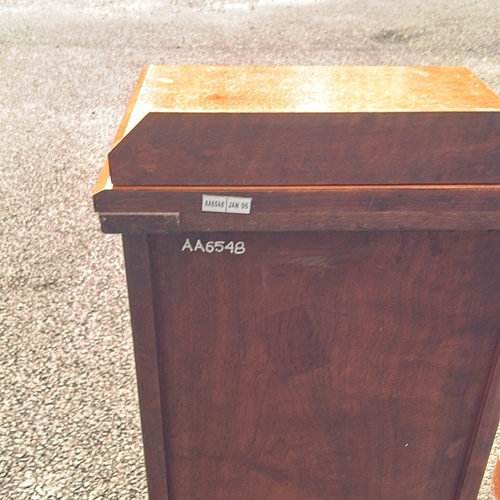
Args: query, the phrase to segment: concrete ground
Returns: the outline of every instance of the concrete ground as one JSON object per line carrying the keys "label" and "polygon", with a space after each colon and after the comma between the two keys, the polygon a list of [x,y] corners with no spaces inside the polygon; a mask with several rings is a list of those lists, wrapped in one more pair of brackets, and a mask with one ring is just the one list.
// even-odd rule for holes
{"label": "concrete ground", "polygon": [[[74,0],[0,0],[0,458],[0,499],[146,499],[146,490],[125,281],[119,236],[102,236],[91,202],[91,190],[141,68],[147,64],[460,65],[469,67],[500,93],[500,3],[496,0],[234,0]],[[487,483],[480,493],[481,500],[493,500]]]}

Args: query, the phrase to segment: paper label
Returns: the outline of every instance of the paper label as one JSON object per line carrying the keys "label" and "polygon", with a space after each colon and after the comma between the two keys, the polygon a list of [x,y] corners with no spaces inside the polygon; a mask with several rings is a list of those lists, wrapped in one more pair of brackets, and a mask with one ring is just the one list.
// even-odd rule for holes
{"label": "paper label", "polygon": [[227,197],[223,196],[206,195],[202,195],[202,211],[207,212],[214,212],[225,213],[227,205]]}
{"label": "paper label", "polygon": [[208,195],[202,195],[202,211],[205,212],[231,213],[232,214],[250,214],[252,198],[224,196]]}
{"label": "paper label", "polygon": [[250,214],[251,208],[251,204],[252,198],[234,197],[227,197],[227,204],[226,213]]}

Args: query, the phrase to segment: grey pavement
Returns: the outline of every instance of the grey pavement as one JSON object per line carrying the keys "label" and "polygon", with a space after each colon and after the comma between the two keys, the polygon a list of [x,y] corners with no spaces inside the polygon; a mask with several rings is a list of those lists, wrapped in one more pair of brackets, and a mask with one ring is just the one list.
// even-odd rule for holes
{"label": "grey pavement", "polygon": [[[79,0],[0,0],[0,481],[0,499],[143,499],[147,498],[127,299],[120,238],[102,235],[91,202],[91,190],[141,68],[149,64],[466,65],[500,94],[500,3],[496,0],[467,1],[455,0],[243,0],[239,1]],[[481,500],[493,500],[486,480],[480,495]]]}

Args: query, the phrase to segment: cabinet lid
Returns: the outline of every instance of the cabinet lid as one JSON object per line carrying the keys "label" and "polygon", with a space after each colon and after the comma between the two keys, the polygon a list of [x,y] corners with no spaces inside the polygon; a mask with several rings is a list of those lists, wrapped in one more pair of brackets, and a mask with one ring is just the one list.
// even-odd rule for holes
{"label": "cabinet lid", "polygon": [[500,183],[500,98],[467,69],[451,67],[336,67],[150,66],[143,71],[108,158],[112,183],[116,186],[286,186],[492,184]]}

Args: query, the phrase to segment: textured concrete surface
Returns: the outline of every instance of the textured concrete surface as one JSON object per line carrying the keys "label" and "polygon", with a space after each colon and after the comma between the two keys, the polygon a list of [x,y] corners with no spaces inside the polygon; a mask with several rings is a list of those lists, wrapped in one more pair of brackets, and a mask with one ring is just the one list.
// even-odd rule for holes
{"label": "textured concrete surface", "polygon": [[[459,0],[306,0],[178,1],[140,0],[9,0],[0,2],[0,499],[146,499],[146,492],[126,290],[119,236],[102,236],[91,203],[91,189],[141,68],[148,64],[242,64],[461,65],[469,67],[500,93],[500,3],[496,0],[467,1]],[[479,496],[483,500],[493,500],[487,483]]]}

